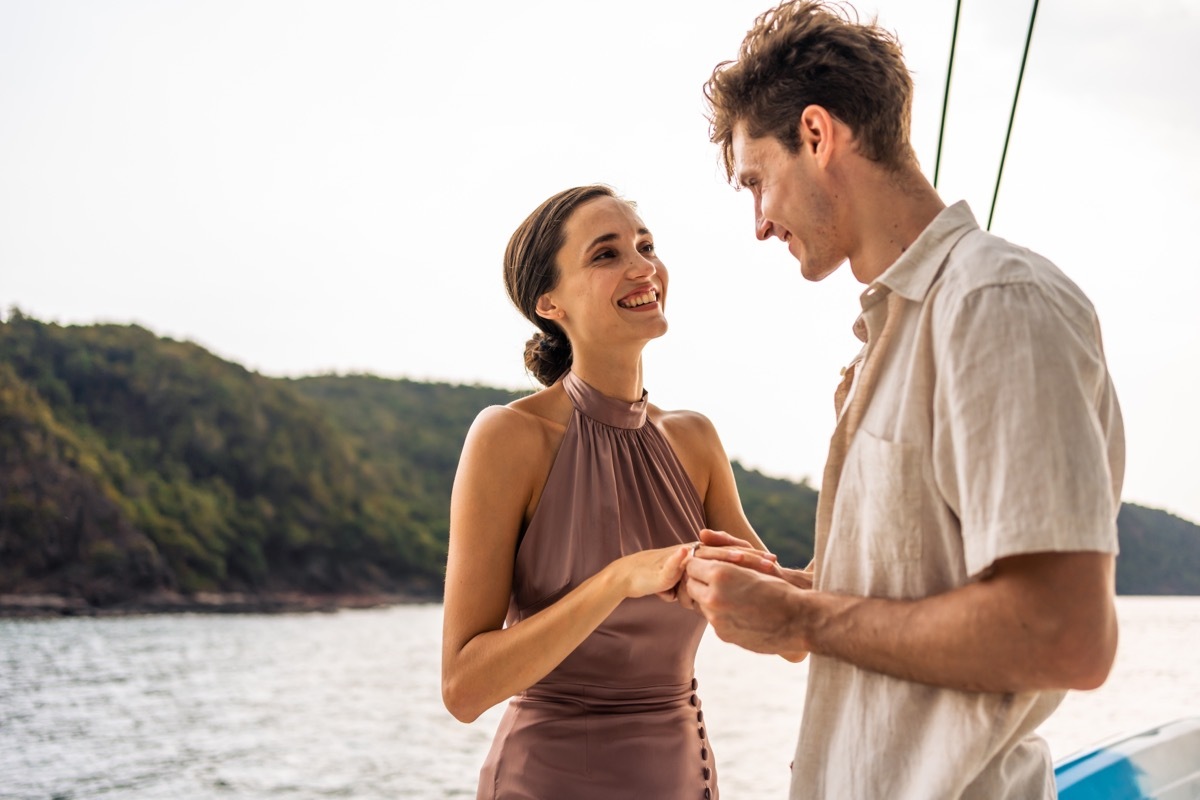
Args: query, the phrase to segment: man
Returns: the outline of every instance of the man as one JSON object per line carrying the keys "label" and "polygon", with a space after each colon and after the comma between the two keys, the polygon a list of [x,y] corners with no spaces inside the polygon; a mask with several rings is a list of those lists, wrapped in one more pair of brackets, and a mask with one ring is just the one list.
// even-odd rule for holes
{"label": "man", "polygon": [[[1123,471],[1123,430],[1094,311],[1079,289],[1046,259],[981,231],[963,202],[947,208],[922,175],[909,142],[912,85],[897,42],[887,33],[816,2],[787,2],[761,16],[743,43],[738,60],[718,66],[707,86],[713,141],[721,146],[729,178],[753,196],[757,238],[782,240],[808,280],[821,280],[845,262],[865,288],[855,332],[865,344],[836,391],[837,420],[821,488],[812,572],[781,570],[769,576],[740,564],[737,549],[706,547],[689,562],[684,597],[698,605],[722,639],[756,651],[811,659],[804,717],[793,766],[791,798],[1039,798],[1055,796],[1049,748],[1034,732],[1070,689],[1094,689],[1107,678],[1118,636],[1113,602],[1117,515]],[[729,544],[730,536],[705,531],[705,544]]]}

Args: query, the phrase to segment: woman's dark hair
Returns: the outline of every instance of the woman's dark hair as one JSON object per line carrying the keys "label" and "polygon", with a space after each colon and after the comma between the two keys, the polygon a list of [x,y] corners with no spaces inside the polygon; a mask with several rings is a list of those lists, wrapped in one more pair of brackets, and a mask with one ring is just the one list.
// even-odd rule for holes
{"label": "woman's dark hair", "polygon": [[554,322],[538,316],[535,309],[538,299],[557,285],[559,274],[556,258],[565,241],[565,226],[576,209],[585,203],[600,197],[616,197],[615,191],[607,186],[599,184],[572,188],[558,193],[546,200],[523,221],[510,238],[504,257],[504,277],[508,295],[519,311],[540,329],[526,342],[524,359],[527,369],[543,385],[550,386],[569,370],[572,362],[572,348],[565,332]]}

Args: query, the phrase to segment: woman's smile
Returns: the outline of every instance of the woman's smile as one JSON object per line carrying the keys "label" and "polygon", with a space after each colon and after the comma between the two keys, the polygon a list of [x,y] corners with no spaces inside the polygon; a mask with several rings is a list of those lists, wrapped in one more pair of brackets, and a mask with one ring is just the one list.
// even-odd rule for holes
{"label": "woman's smile", "polygon": [[623,298],[618,301],[618,305],[623,308],[631,310],[650,310],[651,304],[656,308],[659,294],[657,289],[652,287],[647,289],[639,289]]}

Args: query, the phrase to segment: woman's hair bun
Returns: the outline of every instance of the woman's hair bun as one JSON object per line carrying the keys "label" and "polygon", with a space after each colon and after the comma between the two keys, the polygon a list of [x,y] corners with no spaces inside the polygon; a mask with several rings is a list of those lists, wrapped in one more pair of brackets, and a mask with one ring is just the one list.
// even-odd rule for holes
{"label": "woman's hair bun", "polygon": [[569,370],[572,362],[572,351],[570,342],[564,334],[538,331],[526,342],[524,359],[526,367],[535,378],[545,386],[550,386]]}

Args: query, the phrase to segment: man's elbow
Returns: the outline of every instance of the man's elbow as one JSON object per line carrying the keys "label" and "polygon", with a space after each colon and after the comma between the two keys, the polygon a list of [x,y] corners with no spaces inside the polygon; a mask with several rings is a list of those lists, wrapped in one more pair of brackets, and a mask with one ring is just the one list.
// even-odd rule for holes
{"label": "man's elbow", "polygon": [[1074,667],[1068,671],[1068,684],[1066,688],[1085,691],[1097,689],[1104,684],[1111,672],[1115,660],[1116,646],[1115,631],[1110,646],[1107,642],[1087,648],[1085,653],[1075,660]]}
{"label": "man's elbow", "polygon": [[1078,626],[1075,630],[1060,637],[1053,649],[1052,661],[1054,667],[1051,682],[1055,688],[1087,691],[1099,688],[1107,679],[1111,672],[1115,659],[1118,638],[1115,618],[1109,615],[1109,619],[1093,626]]}
{"label": "man's elbow", "polygon": [[1117,648],[1118,629],[1114,597],[1114,560],[1112,554],[1095,552],[1036,553],[1013,557],[997,564],[996,580],[1010,590],[1009,600],[1021,610],[1021,620],[1029,647],[1025,689],[1091,690],[1103,685],[1112,670]]}

